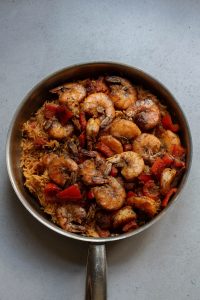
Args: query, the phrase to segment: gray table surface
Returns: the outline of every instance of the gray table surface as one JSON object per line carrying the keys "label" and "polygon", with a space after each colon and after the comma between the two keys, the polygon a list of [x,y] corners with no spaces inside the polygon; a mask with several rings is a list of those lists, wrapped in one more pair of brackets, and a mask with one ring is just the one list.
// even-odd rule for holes
{"label": "gray table surface", "polygon": [[172,210],[158,223],[145,232],[135,237],[108,245],[107,249],[108,263],[108,298],[117,300],[126,299],[154,300],[163,299],[200,299],[200,217],[200,183],[200,161],[198,154],[200,143],[200,17],[200,1],[163,1],[76,1],[50,1],[0,0],[0,133],[1,138],[0,147],[1,154],[0,167],[0,300],[25,299],[51,300],[84,299],[85,264],[88,245],[61,237],[42,226],[27,213],[18,200],[12,189],[7,175],[5,159],[5,147],[7,131],[15,109],[28,91],[39,81],[48,74],[71,64],[92,61],[108,60],[122,62],[144,69],[164,83],[175,95],[187,115],[193,135],[194,153],[193,165],[190,177],[180,200]]}

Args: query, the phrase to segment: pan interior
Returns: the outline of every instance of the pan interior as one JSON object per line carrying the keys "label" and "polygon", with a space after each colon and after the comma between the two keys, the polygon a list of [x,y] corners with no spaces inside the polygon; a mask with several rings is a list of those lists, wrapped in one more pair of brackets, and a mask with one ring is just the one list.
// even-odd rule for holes
{"label": "pan interior", "polygon": [[[176,200],[186,180],[190,168],[192,151],[191,146],[191,139],[188,125],[184,115],[180,107],[172,95],[163,85],[146,73],[133,67],[128,66],[116,63],[106,62],[100,62],[98,63],[91,63],[69,67],[55,73],[45,79],[32,89],[24,99],[15,114],[11,124],[7,142],[7,166],[10,179],[13,187],[18,197],[22,203],[34,217],[35,217],[46,226],[60,234],[76,239],[86,241],[100,243],[109,241],[122,239],[136,234],[147,228],[157,221]],[[27,121],[50,96],[48,92],[51,89],[65,82],[86,78],[98,77],[100,75],[113,75],[113,74],[127,78],[135,84],[140,85],[154,93],[160,99],[163,104],[167,104],[172,115],[175,115],[177,120],[181,126],[181,136],[183,143],[187,150],[186,171],[178,188],[178,191],[176,195],[165,210],[163,210],[160,214],[147,224],[132,232],[108,238],[90,238],[67,232],[52,223],[43,212],[33,197],[24,186],[24,182],[20,166],[20,161],[21,151],[20,147],[21,137],[21,130],[23,123]]]}

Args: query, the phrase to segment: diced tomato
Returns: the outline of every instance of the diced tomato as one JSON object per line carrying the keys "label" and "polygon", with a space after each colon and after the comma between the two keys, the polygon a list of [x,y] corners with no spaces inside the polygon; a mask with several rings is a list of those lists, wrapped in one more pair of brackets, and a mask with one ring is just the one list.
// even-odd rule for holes
{"label": "diced tomato", "polygon": [[57,193],[57,195],[56,195],[59,200],[65,201],[72,200],[70,201],[77,200],[81,200],[82,198],[81,192],[78,186],[78,185],[74,184],[76,185],[71,185],[71,186]]}
{"label": "diced tomato", "polygon": [[47,183],[44,189],[45,200],[48,202],[56,202],[57,198],[56,196],[58,192],[59,193],[61,191],[61,187],[60,189],[56,184],[52,183],[48,183],[48,185]]}
{"label": "diced tomato", "polygon": [[82,148],[85,146],[86,140],[86,136],[85,132],[82,132],[79,137],[79,143]]}
{"label": "diced tomato", "polygon": [[154,175],[158,176],[160,175],[162,171],[165,166],[164,162],[163,162],[162,158],[157,158],[153,164],[151,168],[151,171]]}
{"label": "diced tomato", "polygon": [[172,151],[173,156],[181,158],[179,157],[181,157],[185,154],[186,150],[180,145],[174,145]]}
{"label": "diced tomato", "polygon": [[164,161],[165,166],[170,166],[173,162],[173,157],[169,156],[171,155],[166,154],[162,157],[163,163]]}
{"label": "diced tomato", "polygon": [[94,199],[94,193],[90,190],[87,194],[87,198],[90,200]]}
{"label": "diced tomato", "polygon": [[115,177],[117,176],[118,172],[117,168],[113,166],[112,166],[110,174],[110,176]]}
{"label": "diced tomato", "polygon": [[173,124],[171,117],[169,114],[166,114],[162,119],[162,124],[165,129],[168,129],[172,131],[173,132],[177,132],[179,129],[179,125],[177,124]]}
{"label": "diced tomato", "polygon": [[152,176],[148,174],[142,173],[141,173],[138,177],[139,180],[145,183],[149,181],[150,180],[152,180]]}
{"label": "diced tomato", "polygon": [[157,158],[153,164],[151,168],[151,171],[155,176],[160,177],[161,174],[165,167],[169,167],[173,162],[173,158],[166,154],[166,155],[162,157],[164,158]]}
{"label": "diced tomato", "polygon": [[185,162],[184,162],[180,160],[175,158],[173,162],[173,166],[176,168],[185,168]]}
{"label": "diced tomato", "polygon": [[37,122],[34,121],[30,122],[31,129],[32,127],[33,129],[36,128],[37,124]]}
{"label": "diced tomato", "polygon": [[114,154],[114,153],[108,146],[107,147],[104,143],[100,142],[96,144],[96,148],[101,152],[107,157],[113,156]]}
{"label": "diced tomato", "polygon": [[143,187],[143,191],[144,195],[153,199],[156,199],[159,195],[159,187],[155,184],[154,180],[148,180],[144,185]]}
{"label": "diced tomato", "polygon": [[173,188],[171,189],[170,189],[168,193],[167,193],[165,197],[162,201],[161,205],[162,207],[166,207],[171,197],[175,192],[176,194],[177,188]]}
{"label": "diced tomato", "polygon": [[122,231],[124,232],[128,232],[134,229],[138,228],[138,226],[135,220],[133,220],[123,226]]}
{"label": "diced tomato", "polygon": [[129,198],[133,196],[137,196],[135,195],[137,194],[132,191],[128,191],[126,195],[127,198]]}
{"label": "diced tomato", "polygon": [[81,127],[82,130],[85,130],[87,125],[87,121],[85,115],[84,111],[83,113],[82,111],[79,116],[79,120]]}
{"label": "diced tomato", "polygon": [[126,151],[131,151],[132,149],[132,144],[124,144],[123,148],[125,152]]}
{"label": "diced tomato", "polygon": [[39,137],[35,139],[34,142],[34,146],[38,149],[42,148],[42,146],[44,146],[46,144],[47,140],[41,137]]}
{"label": "diced tomato", "polygon": [[46,119],[50,119],[54,117],[56,114],[58,105],[54,104],[47,103],[46,105],[45,103],[44,114],[44,115]]}
{"label": "diced tomato", "polygon": [[62,105],[50,104],[47,103],[45,106],[44,113],[44,115],[46,119],[50,119],[56,116],[60,123],[64,126],[68,121],[68,120],[72,118],[73,114],[71,111],[67,110],[66,106]]}

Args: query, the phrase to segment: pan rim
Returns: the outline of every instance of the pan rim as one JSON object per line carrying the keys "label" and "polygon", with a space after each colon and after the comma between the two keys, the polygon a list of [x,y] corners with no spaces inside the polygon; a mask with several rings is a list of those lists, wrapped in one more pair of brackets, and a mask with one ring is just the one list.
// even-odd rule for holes
{"label": "pan rim", "polygon": [[[29,212],[29,213],[45,226],[54,231],[62,235],[76,240],[90,242],[98,244],[107,243],[107,242],[121,240],[135,235],[140,233],[153,225],[165,215],[168,210],[174,206],[184,189],[186,185],[189,175],[192,163],[192,156],[193,152],[191,132],[187,119],[181,107],[176,99],[168,89],[158,80],[154,77],[140,69],[136,67],[125,64],[119,62],[109,61],[99,61],[97,62],[93,61],[89,62],[71,65],[58,70],[45,77],[36,84],[25,96],[21,102],[18,106],[12,118],[8,132],[7,138],[6,149],[6,159],[7,169],[10,181],[15,192],[18,198],[22,204]],[[28,202],[18,189],[11,165],[11,159],[10,150],[11,138],[14,124],[22,108],[33,92],[35,90],[49,79],[62,72],[68,70],[79,67],[85,67],[90,66],[95,64],[100,65],[120,66],[131,69],[142,74],[144,76],[146,76],[151,80],[155,82],[165,91],[169,94],[177,106],[182,116],[186,126],[186,131],[187,131],[190,149],[187,159],[188,163],[187,169],[180,183],[178,192],[176,194],[165,209],[160,212],[156,217],[146,224],[133,231],[115,236],[104,238],[100,238],[88,237],[72,233],[65,231],[54,224],[38,213]]]}

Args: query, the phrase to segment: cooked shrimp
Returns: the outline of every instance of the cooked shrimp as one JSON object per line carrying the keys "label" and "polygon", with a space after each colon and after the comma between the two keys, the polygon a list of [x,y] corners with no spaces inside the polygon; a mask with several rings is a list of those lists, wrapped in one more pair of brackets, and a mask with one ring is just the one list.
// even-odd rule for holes
{"label": "cooked shrimp", "polygon": [[54,182],[60,186],[64,186],[67,180],[69,179],[72,172],[77,172],[78,170],[78,166],[75,161],[68,157],[53,155],[55,156],[50,156],[50,160],[48,162],[47,166],[48,174],[51,180],[55,181]]}
{"label": "cooked shrimp", "polygon": [[142,133],[141,135],[136,138],[133,142],[133,151],[134,151],[142,156],[144,160],[151,161],[155,158],[156,154],[158,154],[161,146],[161,142],[160,141],[157,137],[152,134]]}
{"label": "cooked shrimp", "polygon": [[110,134],[115,137],[120,138],[124,138],[131,139],[136,137],[141,134],[141,132],[137,125],[131,121],[123,119],[115,119],[110,126]]}
{"label": "cooked shrimp", "polygon": [[79,82],[86,88],[87,93],[90,94],[101,92],[106,93],[108,92],[108,88],[107,85],[106,85],[103,77],[99,77],[99,78],[95,80],[93,79],[87,79]]}
{"label": "cooked shrimp", "polygon": [[84,233],[85,231],[85,226],[83,226],[84,222],[86,218],[86,212],[84,208],[77,204],[66,204],[57,208],[56,215],[58,223],[63,229],[70,232],[79,233]]}
{"label": "cooked shrimp", "polygon": [[116,228],[117,228],[124,225],[125,224],[130,223],[128,222],[132,221],[136,219],[136,214],[133,210],[131,206],[124,206],[114,214],[113,221],[113,227]]}
{"label": "cooked shrimp", "polygon": [[176,134],[169,130],[165,130],[162,134],[160,138],[161,141],[163,145],[169,153],[172,153],[175,145],[176,145],[180,146],[181,144],[180,139],[177,134]]}
{"label": "cooked shrimp", "polygon": [[110,174],[112,168],[112,164],[109,162],[104,160],[106,159],[103,158],[98,158],[96,159],[96,163],[98,170],[100,170],[105,178],[106,177]]}
{"label": "cooked shrimp", "polygon": [[95,139],[99,132],[100,128],[100,121],[97,117],[96,119],[94,118],[90,118],[87,123],[86,130],[87,138],[90,139]]}
{"label": "cooked shrimp", "polygon": [[97,167],[94,160],[92,158],[91,160],[87,160],[83,162],[80,166],[80,174],[82,177],[83,182],[87,185],[97,185],[107,183],[107,179],[106,178],[105,179],[102,170],[97,169]]}
{"label": "cooked shrimp", "polygon": [[67,99],[72,99],[79,102],[86,96],[86,91],[82,84],[75,83],[67,83],[55,88],[50,91],[53,93],[58,93],[59,95],[59,101],[63,104],[64,104],[69,100]]}
{"label": "cooked shrimp", "polygon": [[65,104],[68,108],[69,110],[73,112],[73,114],[77,116],[79,113],[79,102],[81,102],[86,96],[86,90],[83,85],[76,83],[67,83],[63,85],[51,90],[52,93],[57,93],[59,96],[59,101],[61,104]]}
{"label": "cooked shrimp", "polygon": [[112,102],[108,96],[106,94],[102,93],[95,93],[90,95],[84,100],[83,105],[83,110],[90,115],[93,115],[93,117],[99,117],[101,121],[101,125],[99,125],[103,128],[105,127],[111,123],[115,116],[115,110]]}
{"label": "cooked shrimp", "polygon": [[127,180],[131,180],[139,175],[143,171],[144,167],[144,162],[142,157],[138,154],[132,151],[128,151],[120,154],[117,154],[111,157],[107,158],[107,161],[118,166],[122,167],[121,173]]}
{"label": "cooked shrimp", "polygon": [[120,141],[115,138],[111,135],[104,135],[106,136],[101,136],[99,139],[99,141],[103,143],[111,149],[114,153],[118,153],[118,154],[123,152],[123,147]]}
{"label": "cooked shrimp", "polygon": [[131,83],[127,80],[121,77],[115,76],[108,76],[105,78],[108,83],[109,83],[111,91],[110,92],[110,97],[113,102],[115,107],[123,110],[128,108],[129,106],[134,104],[137,99],[137,91],[135,87],[133,87]]}
{"label": "cooked shrimp", "polygon": [[112,177],[108,177],[108,183],[104,185],[92,188],[92,193],[93,191],[97,204],[100,206],[104,209],[109,211],[111,210],[115,210],[120,209],[123,205],[125,201],[126,194],[124,189],[121,185],[116,179]]}
{"label": "cooked shrimp", "polygon": [[160,206],[160,201],[152,199],[152,198],[145,196],[140,196],[142,197],[136,196],[131,196],[133,197],[129,197],[127,201],[127,204],[143,212],[149,216],[149,217],[153,217],[158,211]]}
{"label": "cooked shrimp", "polygon": [[112,167],[112,164],[108,162],[96,151],[90,151],[83,149],[81,151],[82,155],[92,158],[96,159],[94,160],[95,168],[100,171],[103,176],[107,176],[110,172]]}
{"label": "cooked shrimp", "polygon": [[73,125],[69,124],[64,126],[62,126],[60,122],[56,120],[52,121],[47,121],[45,125],[45,129],[48,133],[51,138],[58,140],[66,139],[66,138],[70,137],[74,130],[74,129]]}
{"label": "cooked shrimp", "polygon": [[126,115],[129,117],[133,118],[133,119],[138,126],[142,129],[147,130],[151,129],[158,125],[158,124],[160,120],[160,111],[158,106],[150,99],[146,99],[144,100],[138,100],[134,105],[129,107],[126,111]]}
{"label": "cooked shrimp", "polygon": [[171,186],[172,183],[176,176],[176,172],[177,173],[175,169],[167,168],[165,168],[162,173],[161,175],[160,184],[161,189],[161,193],[164,195],[170,190]]}

